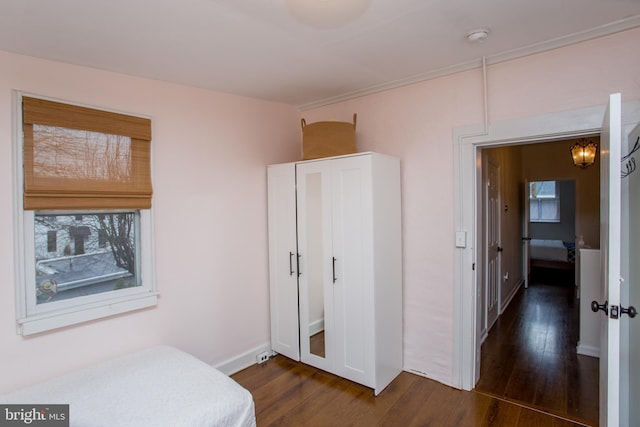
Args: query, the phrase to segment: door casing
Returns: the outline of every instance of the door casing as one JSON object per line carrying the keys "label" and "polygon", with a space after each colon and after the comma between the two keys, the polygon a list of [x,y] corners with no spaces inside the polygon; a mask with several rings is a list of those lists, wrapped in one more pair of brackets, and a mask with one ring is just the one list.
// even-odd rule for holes
{"label": "door casing", "polygon": [[[479,331],[481,309],[479,302],[483,271],[483,265],[479,223],[481,205],[479,197],[482,193],[479,187],[482,181],[480,162],[480,152],[482,148],[540,142],[591,135],[600,133],[605,109],[604,105],[493,123],[487,129],[482,125],[459,127],[454,129],[454,214],[455,232],[466,232],[468,236],[466,248],[455,248],[454,263],[454,352],[452,386],[468,390],[473,389],[479,377],[480,367],[480,346],[481,342]],[[623,112],[623,123],[627,123],[640,114],[640,100],[624,103]]]}

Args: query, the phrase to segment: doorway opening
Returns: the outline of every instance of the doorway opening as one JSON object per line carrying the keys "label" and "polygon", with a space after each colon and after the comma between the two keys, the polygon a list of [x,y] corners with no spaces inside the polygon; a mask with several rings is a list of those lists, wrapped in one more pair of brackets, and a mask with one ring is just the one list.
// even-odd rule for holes
{"label": "doorway opening", "polygon": [[[534,144],[571,138],[577,138],[600,133],[605,106],[597,106],[583,109],[552,113],[544,115],[493,123],[489,128],[479,125],[454,128],[454,222],[457,233],[468,236],[465,244],[457,247],[454,258],[454,360],[453,385],[466,390],[473,389],[480,375],[481,337],[479,330],[481,309],[479,305],[484,262],[480,248],[482,241],[478,233],[482,216],[477,198],[482,184],[481,149],[522,144]],[[578,191],[577,198],[581,197]]]}
{"label": "doorway opening", "polygon": [[[611,214],[615,225],[603,220],[608,229],[616,232],[621,220],[623,229],[629,225],[625,207],[619,208],[619,198],[608,203],[610,193],[616,195],[621,166],[612,160],[625,157],[620,152],[620,145],[635,132],[640,132],[637,121],[640,116],[640,101],[627,102],[621,107],[620,94],[613,94],[606,105],[497,122],[490,126],[478,125],[454,128],[454,215],[456,238],[468,236],[464,245],[457,246],[454,258],[454,358],[453,385],[468,390],[473,389],[480,376],[481,355],[480,316],[482,312],[479,304],[484,263],[478,233],[481,214],[476,196],[481,182],[481,150],[485,148],[526,143],[537,143],[566,138],[578,138],[601,133],[604,137],[602,155],[607,155],[606,174],[601,177],[604,190],[602,209]],[[624,330],[625,322],[606,321],[607,328],[601,328],[599,343],[604,356],[610,355],[600,365],[600,414],[617,426],[619,420],[627,419],[631,387],[626,382],[629,370],[627,340],[628,331]],[[599,277],[604,285],[602,291],[605,298],[618,304],[619,300],[628,303],[624,293],[617,293],[617,287],[609,288],[606,283],[617,283],[620,275],[618,262],[622,262],[622,272],[628,271],[628,258],[617,259],[621,248],[628,255],[625,233],[622,240],[610,239],[608,234],[602,238],[613,250],[603,257],[607,264],[597,270],[609,272]],[[629,148],[634,147],[626,157],[631,155],[636,146],[629,140]],[[607,338],[607,329],[613,330],[612,340]]]}
{"label": "doorway opening", "polygon": [[568,154],[575,138],[532,144],[523,143],[480,149],[482,183],[475,198],[483,205],[479,208],[478,229],[484,268],[479,305],[482,311],[480,333],[482,342],[479,380],[475,390],[567,418],[591,424],[598,424],[598,358],[577,354],[580,303],[575,268],[577,235],[586,234],[588,242],[597,246],[599,234],[599,191],[592,191],[599,184],[599,166],[584,171],[574,167]]}

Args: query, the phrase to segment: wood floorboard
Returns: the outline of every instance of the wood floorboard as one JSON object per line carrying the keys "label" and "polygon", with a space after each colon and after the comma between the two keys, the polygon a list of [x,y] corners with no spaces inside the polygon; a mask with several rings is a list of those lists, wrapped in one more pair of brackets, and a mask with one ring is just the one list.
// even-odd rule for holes
{"label": "wood floorboard", "polygon": [[484,393],[458,390],[412,373],[403,372],[377,397],[373,397],[373,390],[314,368],[278,355],[260,365],[255,365],[233,375],[233,379],[250,391],[253,395],[258,427],[287,426],[346,426],[361,427],[382,426],[386,427],[435,426],[477,426],[494,427],[547,426],[578,427],[586,424],[565,420],[544,412],[525,408],[520,404]]}
{"label": "wood floorboard", "polygon": [[[410,425],[414,420],[416,414],[430,397],[436,389],[436,384],[426,381],[420,381],[419,377],[412,374],[403,373],[390,384],[392,385],[398,381],[410,381],[410,385],[402,395],[390,409],[380,419],[377,425],[392,427],[398,425]],[[388,390],[384,390],[378,397],[382,397]]]}
{"label": "wood floorboard", "polygon": [[576,354],[576,348],[579,337],[579,302],[574,298],[572,286],[562,286],[548,277],[543,283],[534,283],[527,289],[521,289],[509,306],[490,331],[481,349],[481,376],[475,390],[542,411],[589,425],[597,425],[599,415],[598,404],[598,359]]}
{"label": "wood floorboard", "polygon": [[304,364],[277,355],[261,365],[255,365],[231,376],[253,394],[258,427],[283,426],[390,426],[474,426],[497,427],[556,426],[561,427],[596,426],[598,422],[598,359],[575,354],[578,335],[578,305],[573,296],[573,288],[552,284],[537,283],[520,291],[493,327],[482,346],[481,376],[475,390],[470,392],[455,389],[411,373],[403,372],[376,398],[370,389]]}

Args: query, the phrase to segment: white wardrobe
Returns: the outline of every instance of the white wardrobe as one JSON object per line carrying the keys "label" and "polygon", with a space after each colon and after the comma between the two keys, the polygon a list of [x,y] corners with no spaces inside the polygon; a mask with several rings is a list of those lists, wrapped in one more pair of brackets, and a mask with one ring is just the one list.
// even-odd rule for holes
{"label": "white wardrobe", "polygon": [[271,316],[271,343],[274,351],[372,388],[377,396],[401,371],[403,366],[402,343],[402,266],[400,168],[399,159],[376,153],[361,153],[352,155],[268,166],[268,200]]}

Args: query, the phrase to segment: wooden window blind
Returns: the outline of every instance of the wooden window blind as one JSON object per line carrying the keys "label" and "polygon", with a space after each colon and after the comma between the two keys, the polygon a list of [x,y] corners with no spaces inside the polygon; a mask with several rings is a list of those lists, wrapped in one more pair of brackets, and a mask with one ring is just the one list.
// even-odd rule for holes
{"label": "wooden window blind", "polygon": [[147,209],[151,207],[152,190],[150,168],[151,121],[147,119],[29,97],[23,97],[24,169],[24,210],[118,209]]}

